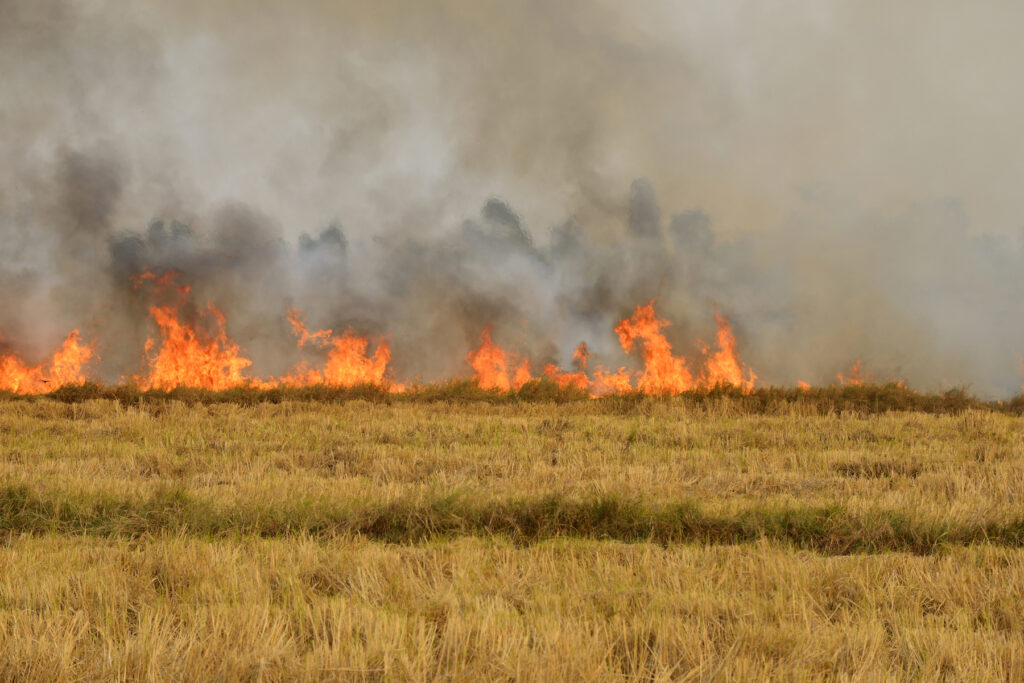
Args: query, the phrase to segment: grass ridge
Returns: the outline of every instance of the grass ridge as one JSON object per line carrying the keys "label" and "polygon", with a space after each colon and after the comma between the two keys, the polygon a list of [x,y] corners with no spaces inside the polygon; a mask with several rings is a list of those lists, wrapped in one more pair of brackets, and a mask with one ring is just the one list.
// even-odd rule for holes
{"label": "grass ridge", "polygon": [[104,385],[92,382],[62,386],[47,394],[22,395],[0,390],[0,401],[31,401],[48,399],[71,404],[94,400],[112,400],[124,404],[171,401],[181,401],[189,405],[227,403],[246,406],[290,401],[338,403],[359,400],[385,404],[446,402],[459,404],[480,402],[493,404],[562,403],[581,401],[597,401],[614,411],[628,412],[640,405],[653,402],[669,402],[692,408],[719,407],[724,402],[737,414],[772,414],[788,407],[799,407],[820,415],[854,412],[865,414],[912,411],[933,414],[957,414],[972,409],[1024,416],[1024,394],[1007,401],[988,401],[972,396],[964,388],[954,388],[938,393],[918,393],[898,383],[816,387],[805,389],[790,387],[763,387],[747,392],[729,385],[698,389],[671,396],[653,396],[637,392],[609,395],[595,399],[573,387],[561,387],[545,378],[531,381],[514,391],[483,390],[471,380],[458,380],[441,383],[413,386],[401,393],[391,393],[381,386],[370,384],[347,387],[327,386],[257,388],[242,386],[220,391],[181,387],[170,390],[143,390],[130,384]]}
{"label": "grass ridge", "polygon": [[9,484],[0,488],[0,532],[137,537],[171,532],[207,536],[252,535],[266,537],[305,535],[327,537],[351,535],[398,544],[469,535],[502,535],[524,544],[561,536],[658,543],[735,544],[765,539],[824,554],[874,553],[895,551],[929,555],[949,546],[964,546],[982,543],[1010,547],[1024,547],[1024,518],[968,522],[914,517],[903,512],[881,509],[858,514],[839,506],[753,506],[732,514],[707,513],[694,501],[657,504],[640,499],[609,495],[577,501],[555,495],[479,501],[454,493],[419,500],[401,499],[382,503],[310,499],[264,504],[238,502],[230,505],[215,505],[180,488],[162,487],[143,499],[106,492],[76,492],[59,496],[43,494],[24,484]]}

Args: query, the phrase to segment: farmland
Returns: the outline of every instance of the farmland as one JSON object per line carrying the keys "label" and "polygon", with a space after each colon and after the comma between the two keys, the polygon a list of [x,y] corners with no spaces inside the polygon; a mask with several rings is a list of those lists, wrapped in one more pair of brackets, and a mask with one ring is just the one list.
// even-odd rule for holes
{"label": "farmland", "polygon": [[334,398],[296,393],[135,395],[84,388],[42,397],[0,399],[0,568],[0,678],[11,679],[149,678],[338,679],[716,679],[853,677],[1015,679],[1024,675],[1024,512],[1024,427],[1014,405],[984,404],[955,393],[935,398],[869,387],[810,393],[584,399],[545,390],[516,398],[453,392],[389,398],[354,391]]}

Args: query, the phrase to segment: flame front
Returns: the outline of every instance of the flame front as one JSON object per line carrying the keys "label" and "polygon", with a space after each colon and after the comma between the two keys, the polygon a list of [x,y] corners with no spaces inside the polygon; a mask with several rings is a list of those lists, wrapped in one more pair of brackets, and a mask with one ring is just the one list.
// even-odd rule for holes
{"label": "flame front", "polygon": [[[160,303],[148,307],[158,333],[145,341],[147,372],[133,378],[142,390],[184,387],[219,390],[242,386],[257,387],[329,385],[339,387],[374,385],[389,391],[404,391],[406,387],[391,380],[388,371],[392,356],[388,341],[380,340],[371,355],[369,339],[348,328],[338,336],[330,329],[309,331],[300,310],[288,309],[287,316],[300,348],[315,347],[327,351],[322,368],[302,363],[282,377],[265,379],[246,375],[252,362],[228,334],[226,316],[211,303],[197,310],[189,304],[190,286],[174,284],[180,273],[168,272],[158,276],[147,271],[132,277],[135,290],[151,283]],[[706,348],[694,372],[684,356],[675,354],[662,330],[670,324],[656,316],[653,301],[637,307],[632,315],[613,327],[623,350],[628,354],[640,349],[643,370],[589,368],[592,353],[585,342],[579,344],[572,355],[573,370],[567,372],[551,362],[543,367],[543,377],[564,389],[571,388],[594,396],[635,391],[650,394],[673,394],[727,384],[750,392],[758,376],[741,362],[736,351],[736,340],[728,320],[716,311],[717,330],[714,350]],[[12,353],[0,353],[0,390],[22,393],[45,393],[65,384],[86,382],[84,367],[95,356],[92,346],[84,345],[75,329],[50,360],[33,367]],[[533,379],[530,360],[503,349],[493,341],[490,324],[481,331],[479,346],[468,353],[465,359],[473,371],[473,381],[483,389],[504,392],[518,390]],[[861,383],[859,360],[848,381],[840,375],[840,382]]]}
{"label": "flame front", "polygon": [[14,353],[0,353],[0,390],[20,394],[46,393],[67,384],[82,384],[87,378],[82,369],[96,356],[92,347],[81,342],[79,330],[75,329],[69,334],[61,346],[50,359],[36,366],[30,366]]}

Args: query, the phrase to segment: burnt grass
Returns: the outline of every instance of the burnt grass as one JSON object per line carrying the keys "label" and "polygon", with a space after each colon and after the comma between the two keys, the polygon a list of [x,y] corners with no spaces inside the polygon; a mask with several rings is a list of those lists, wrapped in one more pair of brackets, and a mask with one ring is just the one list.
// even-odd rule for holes
{"label": "burnt grass", "polygon": [[0,488],[0,533],[10,538],[24,534],[143,538],[167,534],[214,538],[250,536],[271,538],[297,536],[317,538],[360,537],[387,543],[416,543],[462,536],[504,536],[521,545],[561,537],[656,543],[733,544],[767,540],[827,555],[890,552],[933,554],[949,547],[985,544],[1012,547],[1024,547],[1024,518],[968,522],[921,518],[891,510],[854,513],[838,505],[806,507],[756,506],[726,514],[705,513],[696,502],[655,503],[608,494],[589,500],[574,500],[554,495],[497,500],[453,494],[427,499],[364,502],[309,498],[268,505],[241,501],[221,505],[194,496],[182,488],[163,487],[144,498],[105,491],[42,493],[24,484],[9,484]]}
{"label": "burnt grass", "polygon": [[653,402],[663,402],[695,410],[728,407],[729,411],[739,414],[777,414],[796,409],[809,414],[875,414],[896,411],[920,412],[932,414],[956,414],[969,410],[983,410],[1015,415],[1024,414],[1024,395],[1005,401],[985,401],[971,395],[960,387],[940,393],[918,393],[899,384],[818,387],[807,389],[774,387],[758,388],[746,394],[732,385],[696,390],[672,396],[652,396],[637,392],[609,395],[594,400],[578,389],[561,387],[547,380],[533,380],[516,391],[502,392],[482,389],[471,381],[457,381],[413,387],[401,393],[393,393],[377,385],[346,387],[325,386],[258,388],[245,386],[219,391],[182,387],[171,390],[143,390],[131,385],[104,385],[93,383],[63,386],[45,395],[20,395],[0,391],[0,400],[13,401],[55,400],[66,403],[77,403],[95,399],[117,401],[125,405],[165,401],[180,401],[190,405],[228,403],[247,405],[293,401],[326,402],[367,401],[381,404],[446,402],[451,403],[482,402],[496,404],[597,401],[611,412],[627,414]]}

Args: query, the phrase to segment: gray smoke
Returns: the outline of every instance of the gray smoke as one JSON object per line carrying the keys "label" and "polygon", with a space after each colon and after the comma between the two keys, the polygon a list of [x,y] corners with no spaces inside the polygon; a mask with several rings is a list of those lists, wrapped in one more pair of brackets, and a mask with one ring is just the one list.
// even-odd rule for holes
{"label": "gray smoke", "polygon": [[1019,312],[1024,276],[1019,228],[1024,202],[1017,188],[1024,138],[1016,134],[1024,107],[1016,80],[1024,49],[1014,34],[1024,9],[1010,4],[977,8],[950,2],[782,3],[769,12],[752,0],[514,3],[487,0],[360,2],[166,3],[47,0],[0,0],[0,270],[2,343],[33,361],[49,354],[72,326],[99,343],[98,375],[109,382],[140,371],[152,291],[132,288],[132,274],[178,270],[197,307],[211,301],[227,314],[229,331],[264,375],[281,373],[300,358],[283,312],[295,305],[313,327],[348,328],[391,342],[397,375],[431,380],[468,372],[464,357],[488,322],[498,342],[534,360],[568,366],[574,345],[586,340],[600,364],[635,364],[619,348],[611,327],[637,305],[653,298],[677,350],[691,355],[713,337],[716,306],[732,320],[743,357],[768,383],[827,382],[859,358],[876,379],[899,377],[924,390],[964,384],[985,397],[1018,393],[1024,328]]}

